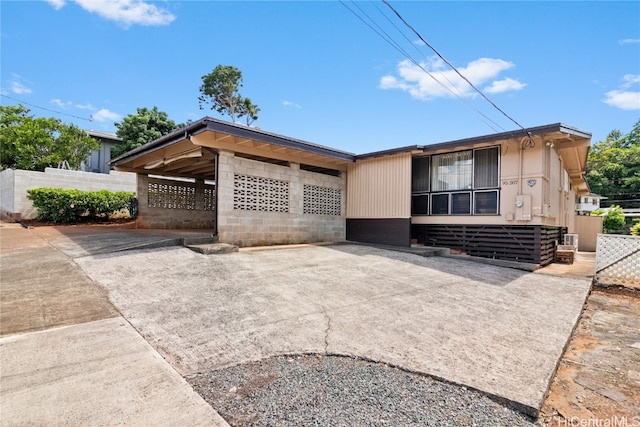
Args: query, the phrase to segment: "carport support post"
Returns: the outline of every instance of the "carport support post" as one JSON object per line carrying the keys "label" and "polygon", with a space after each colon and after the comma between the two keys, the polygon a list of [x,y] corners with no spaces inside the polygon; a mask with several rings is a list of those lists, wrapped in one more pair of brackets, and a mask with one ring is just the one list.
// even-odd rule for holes
{"label": "carport support post", "polygon": [[218,238],[218,206],[219,196],[218,192],[219,184],[219,152],[215,150],[214,155],[214,168],[215,166],[214,175],[215,186],[214,191],[214,228],[212,237]]}

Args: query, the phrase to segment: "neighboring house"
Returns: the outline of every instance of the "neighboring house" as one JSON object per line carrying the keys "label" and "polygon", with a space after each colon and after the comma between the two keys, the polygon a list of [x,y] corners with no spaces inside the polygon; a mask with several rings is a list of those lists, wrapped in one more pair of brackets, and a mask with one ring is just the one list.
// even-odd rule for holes
{"label": "neighboring house", "polygon": [[114,134],[116,133],[90,130],[84,130],[87,134],[97,140],[100,145],[100,150],[93,150],[89,157],[81,164],[80,169],[82,171],[108,174],[110,170],[111,152],[111,148],[123,141]]}
{"label": "neighboring house", "polygon": [[556,241],[562,241],[562,235],[574,229],[576,195],[585,195],[589,192],[584,176],[591,134],[560,123],[521,130],[425,146],[417,145],[358,155],[207,117],[112,160],[115,169],[138,173],[138,226],[152,228],[211,228],[220,241],[244,246],[346,240],[409,247],[412,243],[453,248],[472,255],[544,265],[552,262]]}
{"label": "neighboring house", "polygon": [[584,195],[576,195],[576,213],[579,215],[590,215],[594,211],[600,209],[600,201],[608,198],[606,197],[591,193]]}

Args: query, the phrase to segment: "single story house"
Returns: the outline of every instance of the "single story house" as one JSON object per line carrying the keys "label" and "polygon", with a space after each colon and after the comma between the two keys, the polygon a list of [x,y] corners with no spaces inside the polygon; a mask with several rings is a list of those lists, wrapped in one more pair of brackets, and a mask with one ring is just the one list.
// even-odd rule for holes
{"label": "single story house", "polygon": [[112,160],[116,170],[136,172],[139,209],[137,226],[143,228],[211,228],[220,241],[245,246],[345,240],[400,246],[418,244],[448,247],[471,255],[545,265],[553,261],[554,246],[574,225],[576,196],[590,193],[584,176],[591,134],[560,123],[424,146],[415,145],[359,155],[212,118],[206,117]]}

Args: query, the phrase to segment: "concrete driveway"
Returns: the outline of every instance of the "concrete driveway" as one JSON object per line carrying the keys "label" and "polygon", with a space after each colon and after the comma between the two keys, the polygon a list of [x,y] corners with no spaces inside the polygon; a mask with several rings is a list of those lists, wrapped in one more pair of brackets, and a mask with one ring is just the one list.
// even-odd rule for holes
{"label": "concrete driveway", "polygon": [[310,353],[351,355],[388,363],[471,387],[508,400],[529,414],[537,414],[564,348],[577,321],[590,288],[590,280],[536,274],[457,259],[420,256],[357,245],[343,244],[260,250],[243,249],[238,253],[215,256],[202,255],[183,248],[165,248],[83,256],[79,253],[75,261],[91,279],[107,292],[109,299],[138,332],[184,376],[281,354]]}

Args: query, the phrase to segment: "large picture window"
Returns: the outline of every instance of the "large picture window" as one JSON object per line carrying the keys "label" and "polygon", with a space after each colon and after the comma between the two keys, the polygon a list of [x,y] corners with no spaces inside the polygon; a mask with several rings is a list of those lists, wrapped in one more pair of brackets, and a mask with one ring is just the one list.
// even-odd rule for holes
{"label": "large picture window", "polygon": [[500,150],[498,146],[492,147],[448,153],[414,158],[412,162],[412,215],[494,215],[499,214]]}

